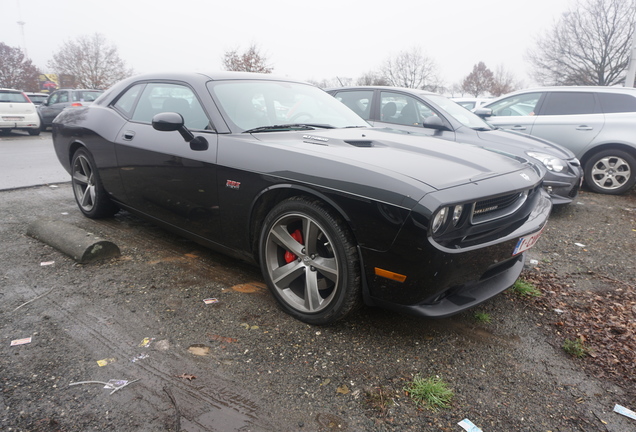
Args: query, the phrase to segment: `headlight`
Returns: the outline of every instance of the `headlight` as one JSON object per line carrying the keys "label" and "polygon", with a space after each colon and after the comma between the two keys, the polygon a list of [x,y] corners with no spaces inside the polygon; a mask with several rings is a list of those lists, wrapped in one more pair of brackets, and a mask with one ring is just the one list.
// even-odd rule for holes
{"label": "headlight", "polygon": [[460,221],[463,210],[463,206],[461,205],[456,205],[453,210],[452,221],[454,226],[457,226],[458,222]]}
{"label": "headlight", "polygon": [[567,165],[564,161],[559,158],[555,157],[551,155],[539,152],[526,152],[527,155],[538,160],[543,163],[546,168],[550,171],[556,172],[560,172],[564,171]]}
{"label": "headlight", "polygon": [[432,223],[432,233],[436,233],[444,223],[448,214],[448,207],[444,207],[439,211],[438,212],[435,216]]}

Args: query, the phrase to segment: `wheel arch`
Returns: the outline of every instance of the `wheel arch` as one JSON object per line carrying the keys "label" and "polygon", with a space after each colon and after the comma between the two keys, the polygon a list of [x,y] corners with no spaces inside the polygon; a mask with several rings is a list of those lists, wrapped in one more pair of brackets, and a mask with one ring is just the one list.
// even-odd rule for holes
{"label": "wheel arch", "polygon": [[263,222],[268,213],[279,203],[287,199],[294,197],[304,197],[322,202],[326,206],[337,214],[341,219],[345,221],[347,227],[357,244],[357,239],[355,234],[355,230],[348,215],[340,205],[325,194],[310,188],[304,186],[289,184],[279,184],[263,190],[257,196],[252,204],[250,211],[249,228],[250,244],[255,261],[259,262],[258,256],[259,238]]}
{"label": "wheel arch", "polygon": [[592,156],[600,152],[608,150],[620,150],[627,153],[636,158],[636,148],[630,145],[621,143],[606,143],[601,145],[596,146],[587,150],[580,160],[581,166],[584,168]]}
{"label": "wheel arch", "polygon": [[72,165],[73,155],[81,148],[83,148],[90,153],[90,152],[87,147],[84,143],[78,141],[74,141],[69,145],[68,150],[68,163],[70,167]]}

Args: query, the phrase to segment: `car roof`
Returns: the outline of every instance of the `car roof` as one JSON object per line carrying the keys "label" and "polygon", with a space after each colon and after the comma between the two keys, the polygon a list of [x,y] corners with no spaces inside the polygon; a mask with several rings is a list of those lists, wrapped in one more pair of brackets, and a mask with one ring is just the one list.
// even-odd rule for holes
{"label": "car roof", "polygon": [[344,87],[337,87],[325,89],[325,91],[329,92],[339,90],[361,90],[365,89],[372,90],[379,90],[396,91],[415,94],[418,95],[440,95],[436,93],[425,90],[401,87],[391,86],[346,86]]}
{"label": "car roof", "polygon": [[556,91],[567,92],[574,92],[578,91],[591,92],[623,93],[628,94],[636,94],[636,88],[612,86],[545,86],[541,87],[531,88],[512,92],[502,96],[502,97],[515,94],[534,92],[552,92]]}

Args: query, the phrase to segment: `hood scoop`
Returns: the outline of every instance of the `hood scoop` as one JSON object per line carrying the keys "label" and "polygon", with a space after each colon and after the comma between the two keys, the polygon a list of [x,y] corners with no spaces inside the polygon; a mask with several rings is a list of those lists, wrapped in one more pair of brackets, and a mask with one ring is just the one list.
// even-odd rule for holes
{"label": "hood scoop", "polygon": [[371,140],[344,140],[344,142],[355,147],[368,148],[374,147],[374,142]]}

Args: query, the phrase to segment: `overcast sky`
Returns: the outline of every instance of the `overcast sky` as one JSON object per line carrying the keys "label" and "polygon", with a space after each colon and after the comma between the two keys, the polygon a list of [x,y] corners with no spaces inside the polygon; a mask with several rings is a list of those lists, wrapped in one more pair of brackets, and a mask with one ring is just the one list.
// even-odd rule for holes
{"label": "overcast sky", "polygon": [[47,63],[66,41],[100,32],[118,48],[119,56],[137,73],[178,69],[204,71],[220,69],[224,52],[234,48],[243,50],[255,43],[277,74],[304,80],[332,79],[337,76],[356,79],[367,72],[378,70],[386,58],[417,46],[437,63],[440,77],[449,88],[469,74],[475,64],[482,60],[492,71],[501,64],[527,86],[534,85],[524,55],[539,35],[551,29],[562,14],[575,4],[576,0],[476,0],[368,1],[324,0],[311,2],[299,0],[180,0],[176,1],[158,0],[0,0],[0,42],[25,49],[28,56],[42,71],[48,72]]}

